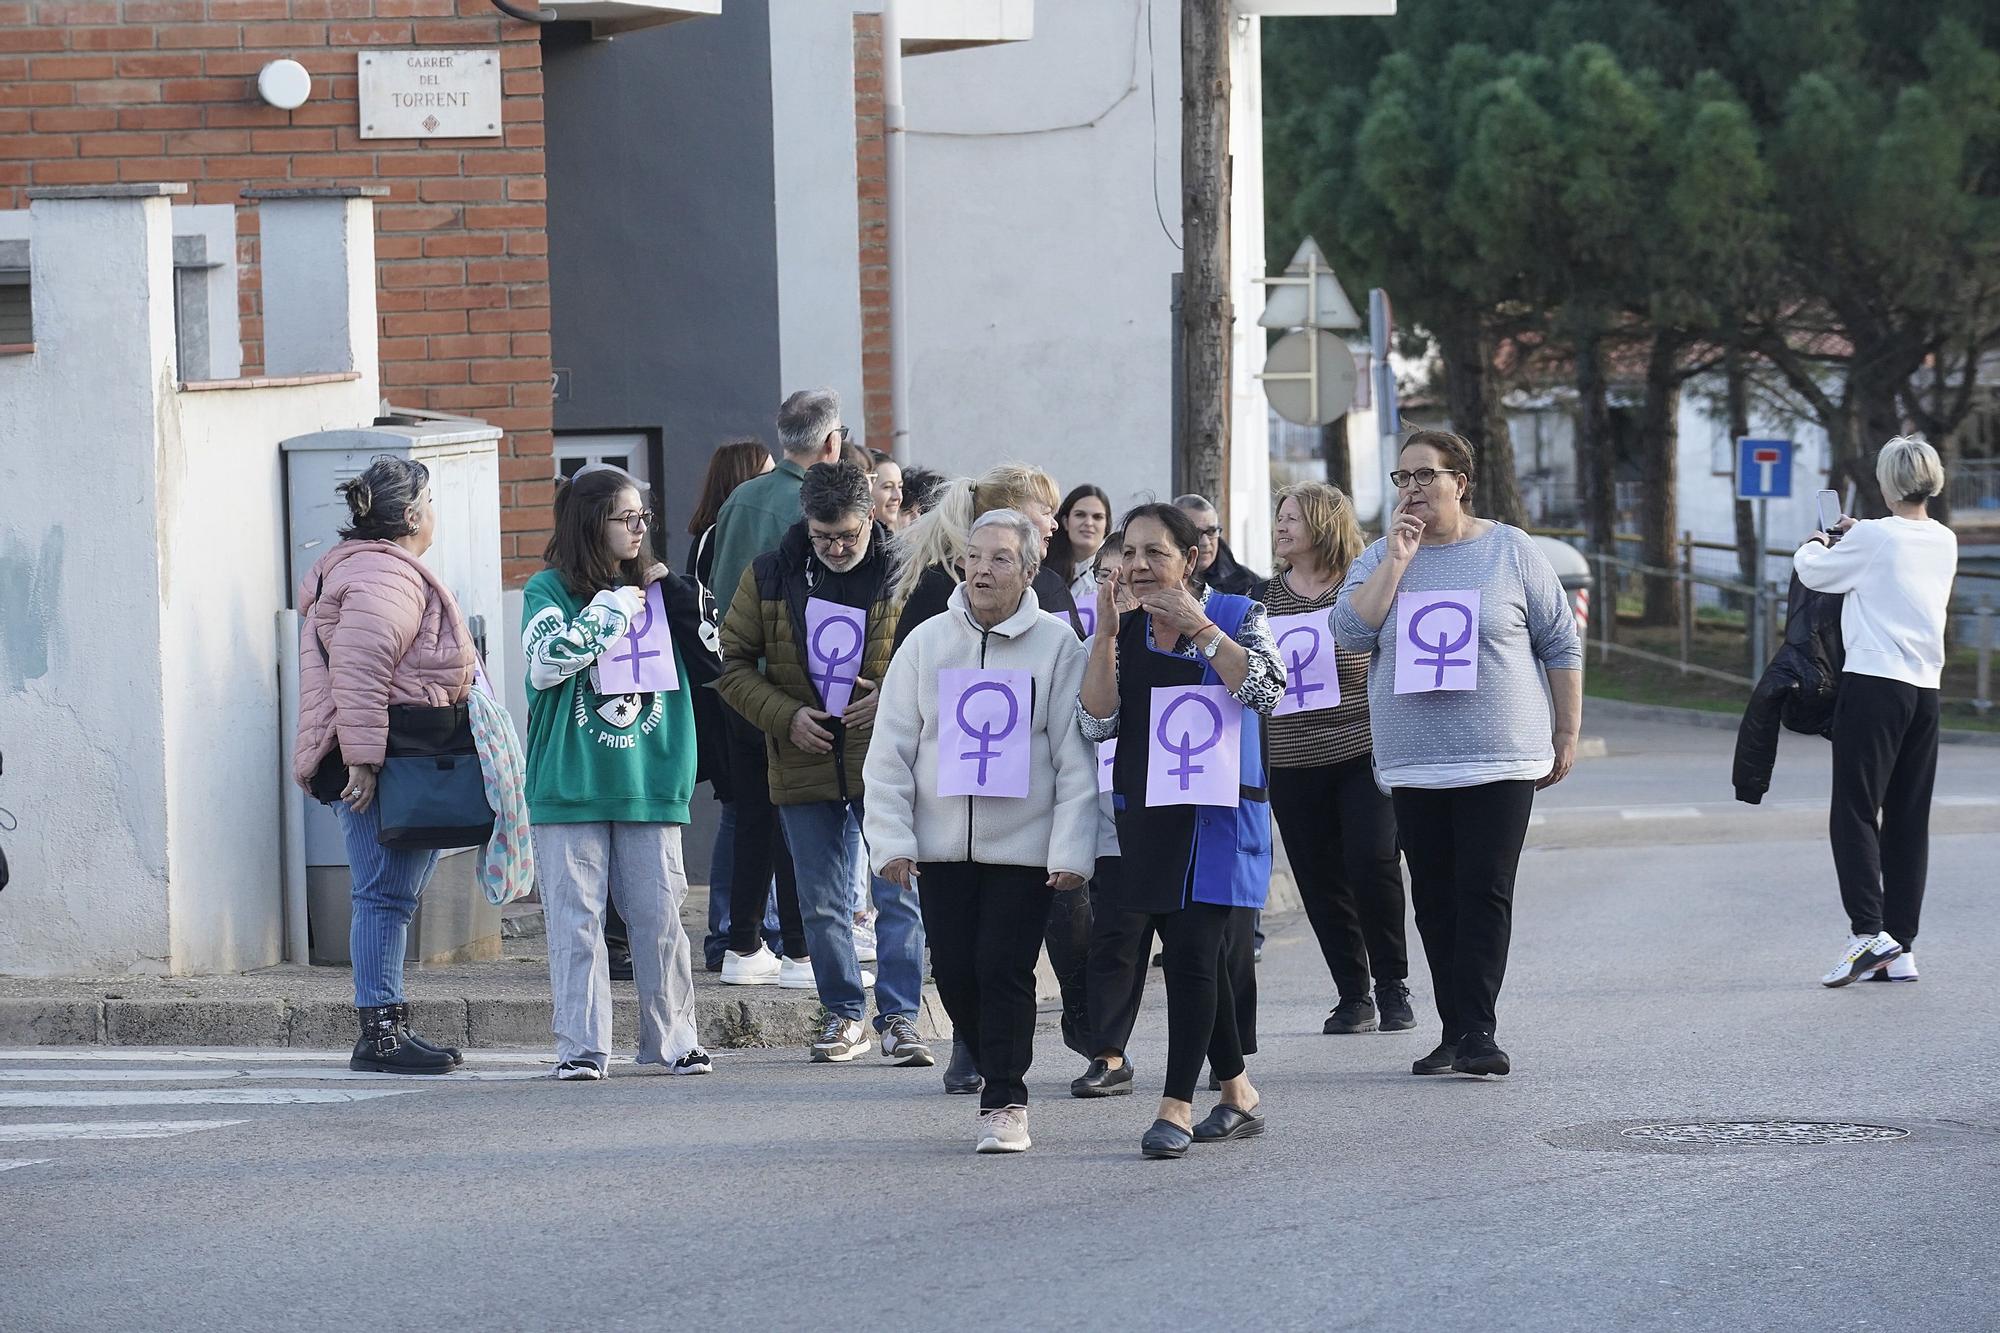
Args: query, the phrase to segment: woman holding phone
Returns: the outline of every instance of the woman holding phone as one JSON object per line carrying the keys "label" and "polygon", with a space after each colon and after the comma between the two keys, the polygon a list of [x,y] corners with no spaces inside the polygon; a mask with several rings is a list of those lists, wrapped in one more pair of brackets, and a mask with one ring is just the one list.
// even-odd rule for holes
{"label": "woman holding phone", "polygon": [[1929,813],[1936,766],[1945,623],[1958,554],[1953,532],[1927,515],[1927,499],[1943,490],[1944,472],[1937,451],[1919,436],[1898,436],[1883,446],[1876,462],[1876,478],[1891,515],[1866,522],[1836,515],[1828,530],[1811,537],[1794,555],[1794,570],[1807,588],[1842,595],[1841,624],[1845,655],[1835,706],[1829,838],[1851,934],[1838,961],[1821,979],[1825,987],[1842,987],[1858,979],[1917,980],[1913,951],[1926,882]]}

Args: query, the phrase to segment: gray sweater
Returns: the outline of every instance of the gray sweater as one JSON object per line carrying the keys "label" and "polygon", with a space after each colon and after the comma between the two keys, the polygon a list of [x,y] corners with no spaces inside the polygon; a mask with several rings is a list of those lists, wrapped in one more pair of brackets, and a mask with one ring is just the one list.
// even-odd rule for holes
{"label": "gray sweater", "polygon": [[1397,593],[1466,589],[1481,591],[1476,690],[1396,694],[1398,614],[1394,599],[1382,627],[1372,630],[1353,610],[1353,595],[1384,560],[1385,543],[1377,540],[1354,561],[1329,619],[1341,649],[1370,652],[1369,702],[1376,767],[1387,783],[1397,785],[1398,770],[1422,770],[1426,780],[1417,785],[1459,785],[1439,778],[1438,767],[1458,768],[1467,781],[1490,781],[1492,771],[1508,766],[1547,768],[1553,760],[1551,713],[1540,669],[1581,670],[1582,650],[1565,594],[1555,573],[1529,534],[1497,522],[1485,535],[1447,545],[1420,547],[1404,574]]}

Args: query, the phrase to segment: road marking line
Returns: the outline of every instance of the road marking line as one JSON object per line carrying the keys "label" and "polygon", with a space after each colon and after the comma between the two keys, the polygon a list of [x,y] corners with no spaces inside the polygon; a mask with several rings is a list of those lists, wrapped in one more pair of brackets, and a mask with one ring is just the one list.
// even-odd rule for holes
{"label": "road marking line", "polygon": [[117,1107],[171,1105],[281,1105],[347,1103],[403,1095],[410,1089],[219,1088],[196,1090],[155,1089],[140,1091],[100,1090],[58,1090],[27,1092],[0,1092],[0,1108],[25,1107]]}
{"label": "road marking line", "polygon": [[[26,1047],[0,1049],[0,1061],[19,1060],[81,1062],[166,1063],[181,1061],[200,1063],[296,1063],[328,1061],[343,1069],[351,1053],[349,1048],[334,1050],[231,1048],[168,1049],[147,1047],[85,1047],[52,1048]],[[467,1064],[491,1065],[528,1064],[551,1068],[554,1062],[552,1054],[544,1051],[506,1050],[463,1052]],[[627,1062],[621,1056],[612,1063]]]}
{"label": "road marking line", "polygon": [[[411,1076],[330,1068],[297,1067],[241,1068],[219,1066],[208,1069],[186,1067],[153,1069],[0,1068],[0,1082],[41,1083],[183,1082],[265,1080],[363,1081],[407,1082]],[[534,1070],[461,1070],[447,1076],[450,1082],[538,1080],[546,1076],[549,1066]]]}
{"label": "road marking line", "polygon": [[164,1138],[247,1123],[240,1119],[218,1120],[55,1122],[0,1125],[0,1143],[16,1143],[85,1140],[111,1140]]}
{"label": "road marking line", "polygon": [[1691,806],[1649,806],[1647,807],[1624,808],[1619,811],[1620,817],[1627,820],[1668,819],[1677,819],[1700,818],[1702,813],[1698,808]]}
{"label": "road marking line", "polygon": [[2000,804],[2000,798],[1984,796],[1947,796],[1934,799],[1934,804],[1941,806],[1970,807],[1982,807]]}
{"label": "road marking line", "polygon": [[0,1172],[23,1167],[45,1164],[52,1159],[40,1159],[12,1160],[0,1159]]}

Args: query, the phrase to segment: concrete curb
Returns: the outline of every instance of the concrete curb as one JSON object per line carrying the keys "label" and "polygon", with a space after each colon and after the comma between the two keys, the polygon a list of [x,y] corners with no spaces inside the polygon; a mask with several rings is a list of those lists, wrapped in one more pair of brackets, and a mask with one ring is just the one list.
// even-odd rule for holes
{"label": "concrete curb", "polygon": [[[76,998],[0,997],[0,1048],[73,1045],[340,1049],[354,1042],[356,1028],[352,1004],[329,998]],[[716,1047],[784,1047],[807,1042],[822,1010],[813,992],[697,984],[696,1022],[705,1042]],[[413,998],[412,1025],[433,1041],[470,1048],[537,1049],[549,1045],[552,1003],[545,997]],[[636,1043],[637,999],[625,987],[614,997],[613,1035],[620,1049]],[[934,991],[927,989],[918,1018],[918,1031],[928,1039],[948,1037],[950,1027]]]}
{"label": "concrete curb", "polygon": [[[1738,730],[1741,720],[1740,715],[1665,705],[1639,704],[1587,695],[1585,701],[1586,718],[1594,714],[1624,720],[1653,721],[1731,731]],[[2000,747],[2000,732],[1985,732],[1960,729],[1942,729],[1939,734],[1940,743]]]}

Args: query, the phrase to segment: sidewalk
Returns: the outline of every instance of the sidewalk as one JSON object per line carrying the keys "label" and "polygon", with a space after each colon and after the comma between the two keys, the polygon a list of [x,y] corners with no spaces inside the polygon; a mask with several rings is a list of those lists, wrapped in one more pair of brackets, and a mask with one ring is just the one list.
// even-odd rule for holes
{"label": "sidewalk", "polygon": [[[55,1045],[287,1047],[320,1050],[351,1046],[356,1032],[349,969],[288,964],[225,977],[0,978],[0,1048]],[[470,1048],[550,1049],[552,1007],[539,908],[511,909],[499,961],[431,966],[408,964],[404,981],[415,1028],[433,1041]],[[697,1030],[711,1047],[784,1047],[808,1043],[820,1009],[816,992],[764,987],[724,987],[716,974],[696,970]],[[626,1052],[636,1043],[637,1005],[631,982],[614,982],[614,1047]],[[917,1027],[927,1039],[949,1034],[949,1025],[934,991],[927,988]],[[704,923],[686,919],[697,949]],[[706,907],[706,889],[688,896]]]}
{"label": "sidewalk", "polygon": [[[31,978],[0,976],[0,1048],[70,1045],[338,1049],[352,1044],[356,1031],[349,969],[287,964],[236,975]],[[539,907],[511,907],[497,961],[406,966],[405,985],[414,1027],[431,1040],[467,1048],[549,1048],[552,1007]],[[696,970],[697,1027],[704,1043],[714,1048],[803,1046],[810,1040],[821,1011],[816,992],[722,985],[717,974]],[[613,1035],[618,1051],[636,1044],[637,1008],[632,982],[615,982]],[[1268,914],[1297,911],[1301,904],[1280,847],[1275,856]],[[933,988],[927,986],[916,1026],[926,1040],[949,1039],[951,1025]],[[683,921],[697,947],[705,930],[706,886],[691,886]],[[1046,1007],[1060,996],[1045,953],[1038,965],[1038,996]]]}

